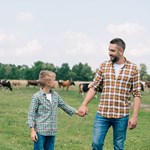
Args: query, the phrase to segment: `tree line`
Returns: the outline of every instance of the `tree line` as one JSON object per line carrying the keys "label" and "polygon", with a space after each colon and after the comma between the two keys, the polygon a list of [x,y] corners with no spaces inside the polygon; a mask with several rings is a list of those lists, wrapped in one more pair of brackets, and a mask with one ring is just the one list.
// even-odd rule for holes
{"label": "tree line", "polygon": [[64,63],[60,66],[62,67],[55,66],[51,63],[45,63],[41,61],[34,62],[34,66],[30,67],[26,65],[19,65],[17,66],[13,64],[4,64],[0,63],[0,79],[9,79],[14,80],[12,79],[23,80],[34,80],[38,79],[39,72],[42,70],[47,70],[52,71],[56,73],[56,79],[59,80],[66,80],[83,81],[92,81],[93,77],[95,73],[92,70],[90,66],[87,63],[83,64],[81,63],[74,65],[71,69],[68,63]]}
{"label": "tree line", "polygon": [[[40,61],[38,61],[33,63],[35,64],[31,67],[30,67],[26,65],[19,65],[17,66],[13,64],[4,64],[0,63],[0,79],[9,79],[14,80],[12,79],[23,80],[34,80],[38,79],[39,72],[42,70],[48,70],[52,71],[56,73],[56,79],[59,80],[65,80],[84,81],[92,81],[93,77],[94,77],[95,73],[87,63],[83,64],[81,63],[74,65],[71,69],[68,63],[64,63],[60,66],[62,67],[55,66],[51,63],[47,63]],[[147,71],[147,66],[144,64],[140,64],[140,76],[142,81],[150,81],[150,76]]]}

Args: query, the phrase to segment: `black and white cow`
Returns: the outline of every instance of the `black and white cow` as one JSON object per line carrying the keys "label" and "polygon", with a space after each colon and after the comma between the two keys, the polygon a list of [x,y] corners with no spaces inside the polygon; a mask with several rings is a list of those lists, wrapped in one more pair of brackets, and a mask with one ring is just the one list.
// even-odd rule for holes
{"label": "black and white cow", "polygon": [[5,88],[6,89],[10,89],[11,92],[12,90],[12,86],[10,81],[8,80],[0,80],[0,86]]}
{"label": "black and white cow", "polygon": [[[83,97],[84,97],[87,92],[88,92],[90,83],[80,83],[79,86],[79,91],[78,98],[81,93]],[[100,86],[99,85],[98,89],[95,90],[100,93],[102,92],[102,87]]]}

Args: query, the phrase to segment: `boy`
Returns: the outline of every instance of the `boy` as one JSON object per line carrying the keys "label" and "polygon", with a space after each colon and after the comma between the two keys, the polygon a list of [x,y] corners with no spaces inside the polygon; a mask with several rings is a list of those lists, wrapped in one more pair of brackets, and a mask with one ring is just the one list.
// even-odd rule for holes
{"label": "boy", "polygon": [[77,110],[64,103],[62,99],[58,94],[58,93],[52,90],[55,87],[56,83],[55,79],[56,77],[55,73],[54,73],[50,71],[44,70],[40,72],[39,77],[39,83],[42,87],[38,92],[33,95],[29,108],[28,117],[28,124],[30,128],[31,132],[31,138],[34,142],[34,150],[54,150],[55,138],[55,137],[57,130],[57,109],[58,107],[64,110],[67,114],[72,115],[76,113],[77,114],[81,116],[83,115],[81,111],[80,114]]}

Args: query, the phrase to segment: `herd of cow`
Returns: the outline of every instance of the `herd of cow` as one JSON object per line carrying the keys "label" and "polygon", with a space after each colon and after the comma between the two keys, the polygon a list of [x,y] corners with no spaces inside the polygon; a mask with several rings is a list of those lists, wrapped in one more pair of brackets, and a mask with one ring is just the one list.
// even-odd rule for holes
{"label": "herd of cow", "polygon": [[[11,80],[13,81],[5,80],[0,80],[0,88],[7,89],[9,89],[11,92],[13,89],[13,87],[15,87],[19,88],[21,86],[21,82],[18,80]],[[70,86],[74,85],[75,87],[75,83],[74,81],[66,80],[67,81],[63,80],[59,80],[58,83],[58,85],[61,90],[62,87],[63,91],[65,89],[68,91],[70,87]],[[89,84],[91,83],[81,83],[77,84],[79,85],[79,93],[78,97],[81,93],[84,96],[87,92],[89,89]],[[33,86],[39,86],[38,80],[27,80],[26,83],[26,87]],[[141,90],[144,91],[144,90],[147,91],[148,91],[148,90],[150,87],[150,82],[141,82]],[[97,90],[98,92],[102,92],[102,87],[100,86]]]}

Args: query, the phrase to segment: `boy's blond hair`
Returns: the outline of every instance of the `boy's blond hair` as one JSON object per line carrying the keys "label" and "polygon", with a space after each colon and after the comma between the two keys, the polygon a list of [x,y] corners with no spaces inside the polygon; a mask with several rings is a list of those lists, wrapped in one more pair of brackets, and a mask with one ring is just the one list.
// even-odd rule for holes
{"label": "boy's blond hair", "polygon": [[56,77],[56,74],[54,72],[46,70],[42,70],[41,72],[40,70],[39,77],[38,81],[41,86],[45,86],[45,84],[47,80],[51,80],[51,79]]}

